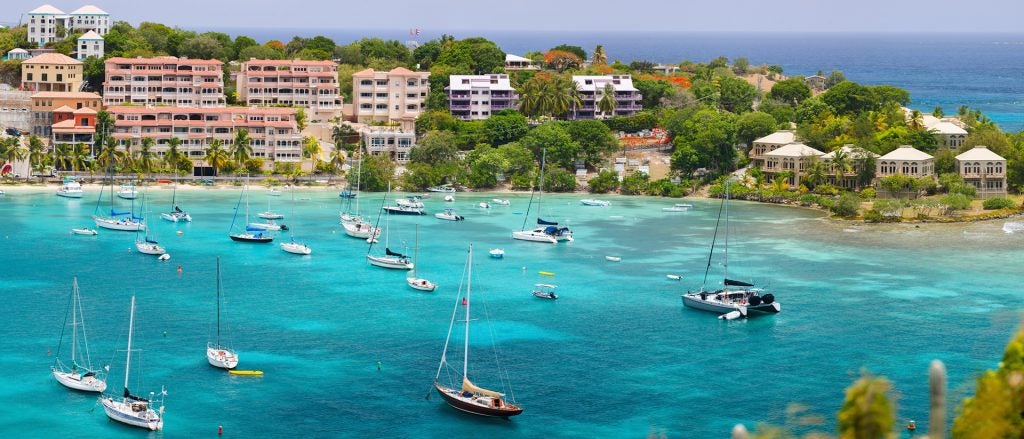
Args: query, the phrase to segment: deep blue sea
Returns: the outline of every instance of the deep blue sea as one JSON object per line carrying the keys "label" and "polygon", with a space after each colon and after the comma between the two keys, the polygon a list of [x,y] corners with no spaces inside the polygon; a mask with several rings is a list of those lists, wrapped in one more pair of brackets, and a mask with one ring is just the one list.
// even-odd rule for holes
{"label": "deep blue sea", "polygon": [[[804,33],[584,32],[482,31],[449,31],[457,37],[483,36],[494,41],[506,52],[521,55],[529,51],[544,51],[559,44],[579,45],[589,52],[598,44],[603,44],[610,59],[623,61],[644,60],[665,63],[676,63],[683,60],[708,61],[719,56],[748,58],[752,65],[779,64],[788,75],[811,75],[820,71],[842,70],[850,80],[866,84],[890,84],[906,89],[911,93],[912,107],[929,113],[938,105],[948,114],[955,114],[958,107],[964,105],[981,110],[1006,130],[1017,131],[1024,129],[1024,57],[1024,33],[1008,34]],[[344,44],[369,36],[411,41],[408,30],[294,29],[260,28],[256,29],[225,28],[220,30],[236,35],[246,34],[262,42],[273,38],[287,42],[294,35],[312,36],[324,35]],[[424,29],[416,41],[424,42],[446,33],[442,30]]]}
{"label": "deep blue sea", "polygon": [[[102,230],[97,237],[69,235],[70,228],[90,224],[97,190],[90,187],[82,200],[59,199],[49,190],[10,192],[0,200],[0,290],[3,294],[0,367],[6,380],[0,392],[0,437],[137,437],[146,433],[108,421],[94,396],[65,390],[49,375],[73,276],[79,279],[93,363],[111,365],[110,390],[120,391],[130,295],[137,295],[136,357],[131,386],[136,395],[167,388],[165,430],[150,437],[213,437],[221,424],[226,437],[641,437],[650,433],[699,438],[724,437],[736,422],[788,424],[799,432],[832,431],[844,390],[865,368],[893,380],[901,420],[927,421],[927,366],[936,357],[948,365],[951,403],[969,394],[979,370],[995,367],[1021,316],[1019,262],[1024,235],[1003,233],[1001,221],[947,225],[859,225],[826,220],[816,211],[741,202],[733,203],[729,275],[767,285],[784,306],[780,315],[728,323],[682,306],[680,292],[700,286],[718,209],[717,201],[693,200],[694,209],[679,215],[660,210],[676,200],[611,196],[609,208],[583,207],[573,195],[545,196],[544,216],[575,228],[576,242],[550,245],[512,241],[510,232],[522,226],[528,195],[511,195],[511,207],[474,208],[492,195],[458,193],[455,208],[468,218],[459,224],[426,217],[394,217],[390,224],[392,248],[411,251],[419,223],[419,274],[441,285],[430,295],[406,287],[403,273],[368,266],[366,242],[345,236],[338,222],[339,201],[334,191],[299,191],[293,206],[287,195],[273,199],[258,189],[252,195],[252,211],[270,207],[285,214],[290,233],[311,244],[312,256],[287,255],[274,245],[238,244],[227,237],[239,189],[178,192],[178,200],[195,218],[193,223],[150,222],[153,235],[169,248],[170,262],[134,252],[134,234]],[[435,395],[425,399],[437,370],[469,243],[475,246],[471,377],[480,386],[501,389],[494,358],[498,358],[525,413],[509,421],[475,418],[449,408]],[[231,376],[206,364],[204,348],[215,332],[215,259],[222,260],[224,337],[240,352],[240,369],[263,369],[262,378]],[[560,299],[551,302],[530,296],[531,285],[543,281],[559,284]],[[148,190],[154,212],[170,204],[170,188]],[[382,194],[364,194],[363,211],[374,213]],[[504,247],[505,260],[486,258],[487,249]],[[787,415],[787,408],[799,407],[820,418]],[[712,284],[721,278],[721,259],[712,263]],[[429,212],[438,212],[443,202],[436,198],[425,201]],[[459,323],[451,343],[462,346]],[[665,274],[682,274],[683,281],[670,281]],[[606,262],[605,255],[621,256],[621,262]]]}

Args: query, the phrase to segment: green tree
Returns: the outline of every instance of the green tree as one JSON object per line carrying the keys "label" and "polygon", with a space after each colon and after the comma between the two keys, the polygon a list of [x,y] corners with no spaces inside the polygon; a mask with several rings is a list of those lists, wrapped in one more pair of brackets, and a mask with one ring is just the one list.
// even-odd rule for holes
{"label": "green tree", "polygon": [[155,144],[154,138],[149,137],[145,137],[141,140],[136,163],[140,172],[147,173],[153,172],[155,165],[155,153],[151,150]]}
{"label": "green tree", "polygon": [[756,88],[744,80],[739,78],[731,77],[723,77],[719,79],[720,91],[720,104],[726,110],[737,114],[750,111],[754,100],[757,95]]}
{"label": "green tree", "polygon": [[555,122],[548,122],[532,130],[520,140],[520,144],[533,152],[535,158],[539,161],[546,150],[547,169],[557,167],[569,169],[573,167],[580,149],[579,143],[573,140],[569,133],[559,124]]}
{"label": "green tree", "polygon": [[615,191],[619,185],[618,174],[612,170],[604,170],[599,172],[597,176],[588,180],[588,185],[590,193],[605,193]]}
{"label": "green tree", "polygon": [[587,55],[585,51],[581,47],[577,46],[569,45],[565,44],[561,44],[550,49],[550,51],[562,51],[571,53],[575,55],[581,59],[587,59]]}
{"label": "green tree", "polygon": [[172,136],[167,142],[167,149],[164,155],[164,163],[170,170],[176,173],[181,167],[182,161],[188,157],[178,149],[182,143],[180,138]]}
{"label": "green tree", "polygon": [[180,49],[181,55],[189,58],[200,59],[218,59],[223,61],[227,61],[233,59],[232,49],[230,43],[226,46],[223,42],[214,35],[208,33],[192,37],[184,41]]}
{"label": "green tree", "polygon": [[850,81],[844,81],[832,87],[820,96],[822,101],[841,115],[854,114],[878,108],[877,98],[872,89]]}
{"label": "green tree", "polygon": [[[242,35],[238,35],[234,40],[232,47],[234,53],[238,54],[238,59],[241,61],[246,61],[250,58],[245,58],[241,56],[244,50],[251,48],[259,48],[260,46],[253,38]],[[333,53],[333,47],[332,50]]]}
{"label": "green tree", "polygon": [[20,138],[16,137],[0,137],[0,159],[7,163],[11,163],[26,159],[28,151],[22,147]]}
{"label": "green tree", "polygon": [[748,58],[744,57],[738,57],[733,60],[733,72],[738,75],[745,75],[750,66]]}
{"label": "green tree", "polygon": [[826,78],[825,85],[826,89],[830,88],[842,82],[846,81],[846,78],[843,72],[838,70],[832,70]]}
{"label": "green tree", "polygon": [[356,169],[359,173],[357,178],[360,180],[363,190],[370,191],[383,191],[387,189],[389,182],[394,182],[394,172],[396,165],[390,158],[385,155],[366,154],[362,166]]}
{"label": "green tree", "polygon": [[863,376],[846,389],[846,396],[837,416],[837,421],[840,439],[870,439],[894,437],[893,428],[895,424],[894,412],[895,408],[888,395],[891,390],[891,383],[883,377],[876,377],[864,372]]}
{"label": "green tree", "polygon": [[[586,166],[595,167],[601,163],[607,155],[618,150],[618,142],[606,124],[596,120],[563,121],[560,124],[573,141],[578,144],[578,151],[575,158],[584,161]],[[552,151],[549,150],[549,158]]]}
{"label": "green tree", "polygon": [[772,115],[759,111],[745,113],[739,116],[736,121],[736,141],[745,145],[751,145],[755,139],[768,135],[775,131],[778,124]]}
{"label": "green tree", "polygon": [[620,185],[620,190],[623,195],[641,195],[647,193],[650,182],[648,174],[641,172],[635,172],[625,177],[624,177]]}
{"label": "green tree", "polygon": [[458,161],[459,150],[455,145],[456,141],[456,137],[454,133],[447,131],[431,131],[422,136],[417,146],[411,149],[409,156],[411,162],[428,164],[436,166],[451,162]]}
{"label": "green tree", "polygon": [[592,56],[592,65],[606,65],[608,61],[607,55],[603,46],[604,45],[597,45],[594,50]]}
{"label": "green tree", "polygon": [[544,190],[548,192],[570,192],[575,191],[577,184],[575,175],[564,169],[560,168],[556,168],[554,169],[548,168],[544,177]]}
{"label": "green tree", "polygon": [[307,126],[307,117],[304,108],[296,108],[295,115],[294,114],[296,124],[299,131],[303,131]]}
{"label": "green tree", "polygon": [[243,167],[246,161],[252,156],[253,150],[248,130],[243,128],[236,129],[236,131],[230,154],[239,167]]}
{"label": "green tree", "polygon": [[41,139],[37,135],[33,135],[29,138],[28,147],[28,158],[29,164],[32,170],[38,172],[42,171],[43,168],[48,165],[49,159],[46,148]]}
{"label": "green tree", "polygon": [[510,160],[498,149],[494,148],[487,144],[480,144],[466,157],[469,163],[470,171],[468,178],[470,186],[477,188],[488,188],[495,187],[498,182],[498,174],[504,174],[510,167]]}
{"label": "green tree", "polygon": [[598,111],[600,114],[600,118],[607,118],[613,116],[616,108],[615,89],[614,85],[608,82],[603,89],[602,98],[598,101],[597,106]]}
{"label": "green tree", "polygon": [[303,157],[307,159],[312,159],[313,163],[313,169],[318,168],[320,163],[323,150],[319,141],[313,136],[305,136],[303,139]]}
{"label": "green tree", "polygon": [[768,95],[772,99],[792,105],[796,105],[805,100],[811,97],[811,91],[809,87],[801,77],[795,77],[777,82],[773,85]]}
{"label": "green tree", "polygon": [[483,38],[475,37],[452,42],[443,49],[436,62],[438,64],[449,66],[464,74],[482,74],[491,73],[504,66],[505,53],[494,43]]}
{"label": "green tree", "polygon": [[633,82],[634,86],[642,96],[641,104],[643,108],[652,109],[662,105],[663,100],[669,100],[677,91],[676,87],[667,81],[659,80],[648,80],[634,77]]}
{"label": "green tree", "polygon": [[484,122],[484,130],[487,143],[494,145],[501,145],[518,140],[524,136],[529,130],[529,126],[526,117],[517,112],[505,111],[493,115]]}
{"label": "green tree", "polygon": [[704,167],[716,169],[723,172],[732,170],[736,156],[735,143],[735,116],[706,109],[697,111],[694,115],[683,122],[680,134],[675,137],[674,142],[676,149],[672,159],[672,169],[691,172],[696,167]]}

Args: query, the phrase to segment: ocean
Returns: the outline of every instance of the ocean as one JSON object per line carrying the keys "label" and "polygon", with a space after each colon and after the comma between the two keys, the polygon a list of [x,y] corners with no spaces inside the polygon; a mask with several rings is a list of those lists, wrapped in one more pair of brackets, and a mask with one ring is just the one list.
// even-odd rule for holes
{"label": "ocean", "polygon": [[[786,75],[812,75],[820,71],[842,70],[850,80],[865,84],[889,84],[909,90],[912,101],[910,107],[929,113],[938,105],[947,114],[955,114],[959,106],[965,105],[982,111],[1005,130],[1016,132],[1024,129],[1024,83],[1018,79],[1024,76],[1024,33],[1002,34],[965,33],[928,34],[908,33],[783,33],[639,32],[550,32],[481,30],[448,32],[459,38],[482,36],[494,41],[506,52],[521,55],[529,51],[543,51],[560,44],[578,45],[590,53],[598,44],[603,44],[610,60],[630,61],[643,60],[661,63],[675,63],[685,60],[705,62],[722,55],[730,58],[747,57],[752,65],[775,64],[782,66]],[[324,35],[342,44],[369,37],[425,42],[440,36],[443,30],[424,29],[419,37],[410,37],[408,30],[296,29],[255,28],[251,29],[224,28],[219,30],[233,35],[246,34],[261,42],[276,39],[286,42],[296,35],[308,36]]]}
{"label": "ocean", "polygon": [[[82,200],[61,199],[48,190],[8,193],[0,202],[5,227],[0,236],[1,321],[0,364],[7,382],[0,390],[0,435],[7,437],[137,437],[143,432],[108,421],[93,395],[72,392],[49,376],[73,278],[78,276],[93,363],[110,365],[109,391],[118,394],[123,384],[129,297],[137,296],[135,355],[130,387],[136,395],[167,388],[165,427],[156,437],[213,436],[222,425],[225,437],[641,437],[651,433],[671,437],[725,437],[735,423],[788,425],[797,432],[832,431],[844,388],[867,370],[893,380],[900,424],[911,418],[926,426],[928,409],[927,366],[932,359],[943,359],[949,371],[949,403],[969,395],[979,371],[997,366],[1006,342],[1020,322],[1019,273],[1008,265],[1020,259],[1023,234],[1005,234],[1002,222],[873,226],[827,220],[818,211],[734,201],[729,252],[729,277],[755,281],[775,294],[783,307],[779,315],[729,322],[682,306],[680,294],[702,284],[719,203],[693,199],[694,209],[680,214],[660,210],[678,200],[607,195],[612,207],[584,207],[575,195],[545,196],[543,215],[573,227],[577,241],[552,245],[513,241],[509,233],[522,227],[529,195],[511,195],[511,207],[476,208],[495,195],[458,193],[454,207],[468,219],[456,223],[425,217],[394,217],[390,222],[391,249],[411,253],[419,223],[418,274],[441,285],[434,294],[414,291],[404,284],[404,273],[368,266],[366,242],[345,236],[338,222],[339,201],[334,191],[297,191],[295,202],[254,189],[251,211],[281,211],[291,229],[271,245],[238,244],[226,236],[240,191],[225,189],[178,192],[177,200],[195,219],[191,224],[152,220],[151,231],[172,256],[166,263],[133,251],[134,234],[102,230],[96,237],[69,235],[70,228],[90,225],[98,193],[90,187]],[[470,243],[475,248],[470,366],[474,383],[511,394],[526,412],[510,420],[476,418],[452,409],[431,392]],[[260,378],[231,376],[206,364],[205,343],[215,337],[215,262],[219,256],[223,274],[223,336],[240,354],[239,369],[262,369]],[[276,245],[291,236],[309,243],[314,254],[302,257],[284,253]],[[170,204],[170,188],[149,189],[152,219]],[[561,298],[550,302],[530,296],[537,282],[557,283]],[[461,364],[462,326],[456,322],[448,361]],[[708,288],[720,285],[723,267],[719,255],[712,259]],[[364,194],[363,213],[375,214],[382,194]],[[426,200],[427,211],[438,212],[445,203],[436,197]],[[505,260],[488,259],[486,250],[502,247]]]}

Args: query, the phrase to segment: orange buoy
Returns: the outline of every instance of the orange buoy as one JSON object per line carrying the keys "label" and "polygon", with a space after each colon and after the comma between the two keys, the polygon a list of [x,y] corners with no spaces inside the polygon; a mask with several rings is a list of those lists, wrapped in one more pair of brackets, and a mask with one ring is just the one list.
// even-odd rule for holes
{"label": "orange buoy", "polygon": [[914,420],[910,420],[907,426],[907,430],[910,431],[915,431],[916,429],[916,425]]}
{"label": "orange buoy", "polygon": [[219,425],[218,428],[218,435],[222,435],[223,433],[223,427]]}

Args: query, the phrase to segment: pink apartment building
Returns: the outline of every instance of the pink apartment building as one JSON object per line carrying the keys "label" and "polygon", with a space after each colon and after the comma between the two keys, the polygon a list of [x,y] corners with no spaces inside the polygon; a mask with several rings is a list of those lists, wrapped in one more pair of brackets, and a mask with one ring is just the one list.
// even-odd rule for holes
{"label": "pink apartment building", "polygon": [[240,100],[247,105],[269,106],[274,105],[283,105],[303,107],[314,113],[337,115],[342,109],[342,99],[340,95],[336,63],[328,61],[284,60],[261,60],[252,59],[242,64],[237,77],[237,88]]}
{"label": "pink apartment building", "polygon": [[217,60],[203,60],[163,56],[150,58],[111,58],[105,61],[105,71],[106,79],[103,85],[103,102],[106,106],[130,104],[135,105],[150,105],[211,108],[224,107],[226,102],[222,67],[223,63]]}

